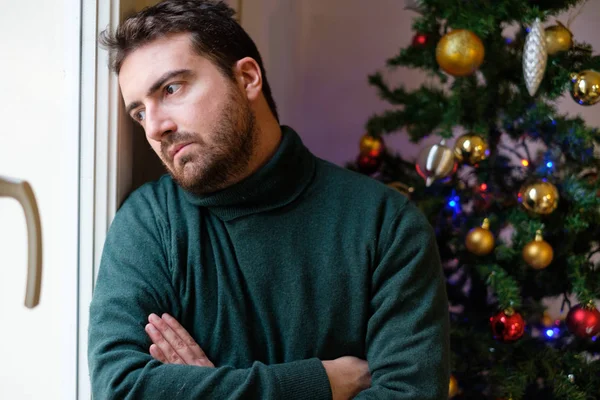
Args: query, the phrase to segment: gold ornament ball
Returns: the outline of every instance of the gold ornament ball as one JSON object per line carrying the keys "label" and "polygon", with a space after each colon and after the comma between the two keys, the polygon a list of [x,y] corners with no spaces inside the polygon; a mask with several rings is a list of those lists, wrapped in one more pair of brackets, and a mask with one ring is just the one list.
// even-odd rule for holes
{"label": "gold ornament ball", "polygon": [[552,55],[556,54],[560,52],[567,51],[572,47],[573,43],[573,35],[568,28],[561,23],[557,21],[557,25],[552,26],[545,29],[546,48],[548,55]]}
{"label": "gold ornament ball", "polygon": [[572,85],[571,94],[573,98],[578,104],[588,106],[596,104],[600,99],[600,73],[593,70],[585,70],[578,73],[571,73],[571,79]]}
{"label": "gold ornament ball", "polygon": [[364,155],[369,154],[374,156],[379,154],[382,150],[384,146],[383,138],[379,137],[373,136],[367,133],[367,134],[363,135],[360,141],[360,153]]}
{"label": "gold ornament ball", "polygon": [[552,213],[558,207],[559,196],[557,188],[551,183],[539,180],[524,185],[519,192],[519,200],[526,209],[535,213],[545,215]]}
{"label": "gold ornament ball", "polygon": [[537,231],[535,240],[528,243],[522,250],[522,256],[526,263],[535,269],[544,269],[553,261],[553,249],[551,245],[545,241],[543,239],[541,231]]}
{"label": "gold ornament ball", "polygon": [[466,134],[459,137],[455,143],[454,154],[458,162],[473,165],[477,164],[485,159],[488,154],[488,147],[486,141],[480,136],[473,134]]}
{"label": "gold ornament ball", "polygon": [[495,240],[493,235],[489,229],[489,221],[486,217],[481,227],[477,227],[470,230],[466,237],[465,244],[469,252],[479,256],[489,255],[493,251],[495,244]]}
{"label": "gold ornament ball", "polygon": [[452,375],[450,376],[449,385],[449,398],[452,398],[456,396],[459,392],[459,388],[457,379]]}
{"label": "gold ornament ball", "polygon": [[441,69],[453,76],[467,76],[472,74],[480,67],[484,60],[485,50],[484,46],[480,38],[471,31],[464,29],[456,29],[444,35],[438,43],[436,49],[436,59]]}

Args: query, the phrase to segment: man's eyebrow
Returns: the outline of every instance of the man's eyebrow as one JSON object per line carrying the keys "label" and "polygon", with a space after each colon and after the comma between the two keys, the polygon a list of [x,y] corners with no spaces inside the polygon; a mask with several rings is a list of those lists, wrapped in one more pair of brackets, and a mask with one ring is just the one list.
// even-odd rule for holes
{"label": "man's eyebrow", "polygon": [[[146,97],[153,95],[165,82],[174,77],[181,75],[189,75],[192,71],[188,69],[181,69],[179,70],[169,71],[164,74],[151,86],[147,92]],[[134,101],[127,106],[126,109],[127,114],[130,114],[132,110],[136,108],[142,104],[141,101]]]}

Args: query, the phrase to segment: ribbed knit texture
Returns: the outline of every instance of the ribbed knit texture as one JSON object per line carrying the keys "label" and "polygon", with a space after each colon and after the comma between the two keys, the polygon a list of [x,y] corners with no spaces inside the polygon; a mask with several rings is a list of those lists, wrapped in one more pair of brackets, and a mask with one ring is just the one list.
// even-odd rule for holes
{"label": "ribbed knit texture", "polygon": [[[129,197],[112,223],[106,242],[90,312],[89,363],[94,399],[331,399],[329,380],[320,361],[350,355],[368,360],[374,384],[357,397],[373,399],[446,399],[448,387],[448,316],[445,286],[432,230],[418,210],[399,193],[382,184],[314,157],[291,128],[282,127],[282,142],[273,158],[251,177],[223,191],[207,196],[194,196],[182,190],[167,176],[143,186]],[[149,314],[166,312],[178,319],[202,347],[216,368],[163,364],[149,356],[150,341],[143,329]]]}

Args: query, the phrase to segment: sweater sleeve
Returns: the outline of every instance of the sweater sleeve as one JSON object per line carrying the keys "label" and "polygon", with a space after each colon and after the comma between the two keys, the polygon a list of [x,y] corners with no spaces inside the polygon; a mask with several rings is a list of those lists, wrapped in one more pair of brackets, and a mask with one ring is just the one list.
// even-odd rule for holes
{"label": "sweater sleeve", "polygon": [[368,362],[372,377],[372,386],[358,395],[355,399],[406,399],[433,400],[446,399],[449,385],[449,317],[445,281],[433,230],[427,220],[412,203],[407,203],[397,218],[391,219],[388,236],[380,246],[381,257],[372,274],[371,316],[368,323],[366,341]]}
{"label": "sweater sleeve", "polygon": [[206,398],[239,399],[331,399],[331,390],[326,372],[320,360],[315,358],[282,364],[268,365],[258,362],[245,369],[238,369],[228,366],[213,368],[183,365],[163,364],[149,356],[150,340],[144,329],[149,314],[167,312],[178,315],[182,312],[169,268],[166,244],[167,225],[157,220],[156,205],[137,196],[135,201],[128,200],[118,213],[110,228],[104,248],[97,281],[90,308],[90,322],[88,336],[88,361],[94,400],[109,399],[171,399],[175,398],[196,399]]}

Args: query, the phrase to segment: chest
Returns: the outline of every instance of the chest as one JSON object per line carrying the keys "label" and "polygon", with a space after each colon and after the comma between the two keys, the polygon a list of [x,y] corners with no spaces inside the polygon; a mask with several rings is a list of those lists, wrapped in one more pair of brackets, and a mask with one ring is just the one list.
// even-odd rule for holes
{"label": "chest", "polygon": [[279,224],[277,218],[262,217],[227,223],[208,219],[200,224],[197,231],[187,233],[187,241],[180,243],[177,262],[181,267],[180,288],[182,309],[187,310],[184,318],[188,327],[208,354],[220,358],[220,362],[233,364],[237,367],[259,360],[268,363],[284,362],[313,357],[330,358],[351,353],[361,353],[369,314],[369,255],[365,244],[353,243],[336,229],[305,221],[301,224]]}

